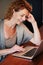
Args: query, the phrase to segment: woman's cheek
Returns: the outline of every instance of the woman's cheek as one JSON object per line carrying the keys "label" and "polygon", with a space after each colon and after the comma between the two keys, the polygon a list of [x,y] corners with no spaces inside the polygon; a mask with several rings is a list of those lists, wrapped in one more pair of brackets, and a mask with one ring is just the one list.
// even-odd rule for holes
{"label": "woman's cheek", "polygon": [[25,19],[25,15],[22,19],[22,21],[25,21],[26,17]]}

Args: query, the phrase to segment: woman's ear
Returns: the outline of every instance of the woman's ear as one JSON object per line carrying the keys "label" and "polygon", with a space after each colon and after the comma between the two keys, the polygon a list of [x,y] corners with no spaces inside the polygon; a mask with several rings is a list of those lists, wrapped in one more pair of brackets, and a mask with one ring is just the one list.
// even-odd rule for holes
{"label": "woman's ear", "polygon": [[13,16],[16,17],[16,12],[13,8]]}
{"label": "woman's ear", "polygon": [[15,10],[13,8],[13,13],[15,13]]}
{"label": "woman's ear", "polygon": [[13,8],[13,13],[15,11]]}

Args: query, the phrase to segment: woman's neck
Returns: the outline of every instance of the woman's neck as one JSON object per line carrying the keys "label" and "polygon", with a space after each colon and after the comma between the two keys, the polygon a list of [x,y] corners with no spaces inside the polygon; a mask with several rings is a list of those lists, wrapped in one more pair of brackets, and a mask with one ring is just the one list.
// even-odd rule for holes
{"label": "woman's neck", "polygon": [[5,37],[6,39],[11,38],[14,34],[16,30],[16,27],[13,28],[13,29],[6,24],[4,22],[4,31]]}

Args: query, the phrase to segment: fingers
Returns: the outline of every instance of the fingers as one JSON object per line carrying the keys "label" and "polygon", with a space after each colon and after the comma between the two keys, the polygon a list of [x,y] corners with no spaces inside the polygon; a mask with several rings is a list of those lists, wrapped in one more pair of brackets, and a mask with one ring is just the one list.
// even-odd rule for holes
{"label": "fingers", "polygon": [[16,45],[12,48],[16,51],[24,51],[26,50],[22,47],[24,46],[20,46]]}
{"label": "fingers", "polygon": [[23,46],[21,46],[16,50],[19,51],[25,51],[25,47],[24,49]]}
{"label": "fingers", "polygon": [[19,51],[22,52],[20,51],[24,52],[26,50],[24,48],[20,48],[16,51]]}

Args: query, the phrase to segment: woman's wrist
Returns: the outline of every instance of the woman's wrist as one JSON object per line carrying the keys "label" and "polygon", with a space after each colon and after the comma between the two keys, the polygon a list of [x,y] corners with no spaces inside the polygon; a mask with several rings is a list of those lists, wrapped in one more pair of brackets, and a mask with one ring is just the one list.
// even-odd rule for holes
{"label": "woman's wrist", "polygon": [[11,48],[8,50],[12,53],[16,52],[16,50]]}
{"label": "woman's wrist", "polygon": [[35,20],[30,23],[35,26],[37,25],[37,22]]}

